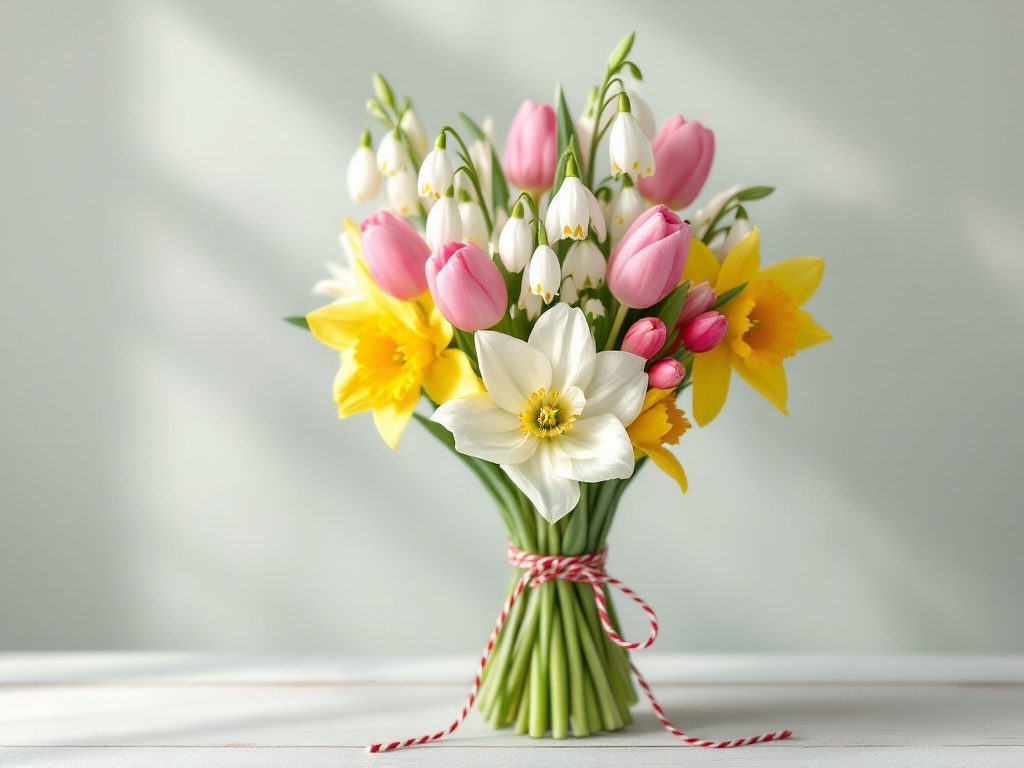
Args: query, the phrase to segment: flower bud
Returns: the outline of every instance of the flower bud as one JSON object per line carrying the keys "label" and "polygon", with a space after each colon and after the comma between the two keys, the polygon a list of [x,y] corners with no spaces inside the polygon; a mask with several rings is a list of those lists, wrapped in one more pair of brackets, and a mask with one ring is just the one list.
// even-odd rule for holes
{"label": "flower bud", "polygon": [[687,349],[694,353],[702,353],[714,349],[721,341],[728,329],[728,322],[724,315],[714,311],[710,311],[698,315],[683,327],[681,336],[683,343]]}
{"label": "flower bud", "polygon": [[629,97],[622,92],[619,97],[619,112],[612,126],[609,141],[609,149],[612,175],[616,178],[623,173],[629,175],[634,181],[642,177],[648,177],[654,174],[656,159],[652,151],[652,146],[630,111]]}
{"label": "flower bud", "polygon": [[424,128],[419,118],[411,106],[403,113],[399,123],[400,128],[404,131],[414,152],[417,157],[423,157],[427,150],[427,136]]}
{"label": "flower bud", "polygon": [[634,323],[626,333],[622,343],[621,350],[649,359],[662,349],[667,337],[667,328],[659,318],[645,317]]}
{"label": "flower bud", "polygon": [[458,208],[462,226],[462,241],[471,242],[482,248],[488,248],[488,236],[486,223],[480,205],[473,201],[466,200],[458,204]]}
{"label": "flower bud", "polygon": [[590,239],[574,241],[566,254],[562,267],[562,278],[571,277],[575,287],[579,291],[589,288],[597,288],[604,283],[607,267],[606,259],[598,246]]}
{"label": "flower bud", "polygon": [[690,205],[700,192],[709,174],[714,154],[714,134],[697,122],[688,122],[678,116],[673,116],[661,127],[653,143],[653,152],[659,171],[656,175],[641,180],[638,185],[643,196],[652,203],[661,203],[672,209],[680,209]]}
{"label": "flower bud", "polygon": [[370,275],[376,284],[389,295],[405,300],[416,297],[426,289],[427,283],[424,273],[424,265],[430,254],[429,248],[413,227],[402,218],[388,211],[381,211],[365,219],[361,225],[363,255]]}
{"label": "flower bud", "polygon": [[375,197],[380,192],[381,177],[376,163],[376,159],[370,146],[370,137],[368,132],[364,132],[361,144],[352,157],[347,168],[347,187],[350,198],[357,203],[365,202]]}
{"label": "flower bud", "polygon": [[559,294],[560,286],[560,271],[557,256],[549,245],[543,243],[537,247],[530,261],[527,274],[527,278],[530,292],[543,298],[545,304],[550,303],[555,295]]}
{"label": "flower bud", "polygon": [[432,198],[436,200],[443,196],[447,188],[453,184],[454,178],[454,169],[445,148],[446,144],[445,134],[441,133],[436,140],[434,149],[426,156],[420,168],[418,176],[418,192],[420,196]]}
{"label": "flower bud", "polygon": [[521,189],[537,193],[550,188],[554,181],[557,158],[556,116],[552,107],[545,104],[536,104],[528,100],[522,103],[511,124],[506,144],[504,159],[505,177],[513,184]]}
{"label": "flower bud", "polygon": [[425,231],[425,236],[428,247],[436,250],[447,243],[462,241],[462,222],[458,206],[454,199],[453,191],[450,186],[445,196],[438,200],[428,213]]}
{"label": "flower bud", "polygon": [[686,372],[683,366],[673,358],[664,358],[652,364],[648,370],[648,385],[650,389],[670,390],[675,389],[685,378]]}
{"label": "flower bud", "polygon": [[517,203],[510,218],[501,231],[498,244],[498,253],[504,266],[509,273],[516,274],[524,270],[534,249],[533,227],[525,220],[522,204]]}
{"label": "flower bud", "polygon": [[489,256],[473,243],[452,242],[442,246],[431,255],[426,264],[426,279],[438,310],[455,327],[471,332],[492,327],[503,317],[507,304],[507,289],[499,271]]}
{"label": "flower bud", "polygon": [[382,174],[390,176],[407,167],[410,161],[408,151],[399,136],[398,129],[385,133],[378,148],[376,159],[378,168]]}
{"label": "flower bud", "polygon": [[387,193],[390,207],[396,212],[404,216],[411,216],[419,211],[419,198],[416,192],[416,178],[410,170],[405,169],[387,177]]}
{"label": "flower bud", "polygon": [[630,307],[641,308],[649,307],[665,298],[678,284],[688,254],[691,234],[689,225],[668,209],[660,205],[648,209],[628,230],[609,260],[607,280],[613,295],[622,303]]}
{"label": "flower bud", "polygon": [[715,291],[706,281],[693,286],[692,281],[687,292],[681,312],[676,322],[676,327],[681,327],[697,316],[711,309],[717,299]]}

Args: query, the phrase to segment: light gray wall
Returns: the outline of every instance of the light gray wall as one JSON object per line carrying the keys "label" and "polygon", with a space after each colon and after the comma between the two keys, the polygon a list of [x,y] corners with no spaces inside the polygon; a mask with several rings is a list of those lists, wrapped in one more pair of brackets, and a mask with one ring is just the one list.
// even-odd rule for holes
{"label": "light gray wall", "polygon": [[789,362],[792,416],[784,417],[745,387],[735,387],[724,413],[710,428],[688,434],[678,452],[692,483],[684,499],[669,479],[649,469],[633,488],[612,534],[611,570],[647,598],[662,618],[661,650],[908,651],[1024,651],[1022,491],[1024,267],[1020,5],[1013,3],[463,3],[35,2],[0,3],[0,392],[0,649],[131,648],[473,654],[486,637],[506,584],[501,522],[469,475],[415,426],[392,455],[365,416],[338,423],[329,395],[336,357],[278,319],[316,306],[308,290],[337,250],[340,217],[368,213],[346,201],[343,171],[361,128],[370,72],[380,69],[416,101],[430,132],[462,110],[494,118],[501,138],[520,99],[547,100],[561,79],[576,110],[616,41],[634,27],[646,95],[660,121],[676,111],[714,128],[719,147],[707,194],[737,182],[777,184],[779,193],[752,208],[769,262],[808,252],[827,257],[826,280],[809,307],[836,339]]}

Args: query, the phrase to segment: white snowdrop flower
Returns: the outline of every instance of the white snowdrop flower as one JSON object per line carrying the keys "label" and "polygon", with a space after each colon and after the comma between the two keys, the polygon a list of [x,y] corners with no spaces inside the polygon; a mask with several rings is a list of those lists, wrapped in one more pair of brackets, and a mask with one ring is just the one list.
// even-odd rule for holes
{"label": "white snowdrop flower", "polygon": [[428,140],[423,126],[418,116],[410,105],[404,112],[399,123],[400,128],[404,131],[414,152],[417,157],[423,157],[427,150],[427,144]]}
{"label": "white snowdrop flower", "polygon": [[596,298],[590,298],[584,303],[583,308],[585,314],[590,316],[595,319],[605,316],[605,308],[602,302]]}
{"label": "white snowdrop flower", "polygon": [[536,249],[530,261],[526,277],[530,292],[542,298],[547,305],[560,291],[560,271],[557,256],[549,245],[542,243]]}
{"label": "white snowdrop flower", "polygon": [[571,277],[567,277],[562,281],[559,300],[562,303],[571,305],[576,303],[579,297]]}
{"label": "white snowdrop flower", "polygon": [[489,244],[487,226],[480,205],[474,201],[467,200],[459,203],[458,209],[462,225],[462,238],[464,242],[472,242],[485,251]]}
{"label": "white snowdrop flower", "polygon": [[600,240],[604,240],[606,234],[604,217],[597,199],[591,191],[583,185],[577,175],[576,164],[571,154],[566,164],[566,174],[562,184],[551,201],[545,217],[545,227],[549,242],[553,243],[564,238],[578,240],[587,239],[592,224]]}
{"label": "white snowdrop flower", "polygon": [[381,177],[371,145],[371,140],[369,132],[364,132],[360,145],[349,162],[347,169],[347,187],[350,198],[357,203],[365,202],[375,197],[379,193],[381,184]]}
{"label": "white snowdrop flower", "polygon": [[453,185],[454,169],[446,150],[446,144],[445,133],[440,133],[434,147],[424,159],[419,171],[418,178],[417,191],[420,196],[437,200],[444,195],[448,187]]}
{"label": "white snowdrop flower", "polygon": [[651,176],[655,170],[655,162],[651,142],[645,135],[630,111],[629,97],[623,92],[619,97],[619,112],[611,128],[609,142],[609,150],[612,176],[617,177],[624,172],[635,182],[638,178]]}
{"label": "white snowdrop flower", "polygon": [[425,231],[425,239],[431,251],[451,242],[462,242],[462,220],[459,211],[459,207],[454,198],[454,191],[450,186],[445,196],[438,200],[428,214]]}
{"label": "white snowdrop flower", "polygon": [[598,246],[592,241],[588,239],[574,242],[570,247],[565,257],[561,272],[563,279],[571,278],[576,290],[581,291],[588,288],[596,288],[603,284],[606,275],[607,265],[606,259]]}
{"label": "white snowdrop flower", "polygon": [[520,294],[516,307],[520,311],[525,311],[527,318],[531,322],[538,317],[544,305],[543,298],[530,291],[528,277],[524,275],[522,282]]}
{"label": "white snowdrop flower", "polygon": [[657,132],[657,126],[651,108],[635,89],[631,88],[627,88],[627,93],[630,100],[631,111],[642,131],[649,141],[653,142]]}
{"label": "white snowdrop flower", "polygon": [[513,215],[502,228],[498,243],[498,254],[508,273],[516,274],[523,271],[528,263],[534,249],[534,227],[529,224],[524,217],[524,211],[521,203],[517,203],[513,211]]}
{"label": "white snowdrop flower", "polygon": [[378,168],[382,174],[389,176],[405,169],[410,163],[409,154],[396,129],[385,134],[378,148],[376,159]]}
{"label": "white snowdrop flower", "polygon": [[404,169],[388,177],[387,182],[387,194],[390,206],[395,212],[405,216],[411,216],[418,212],[419,206],[419,198],[416,193],[416,178],[410,170]]}
{"label": "white snowdrop flower", "polygon": [[649,207],[637,188],[627,181],[624,185],[614,204],[610,223],[611,239],[610,244],[611,252],[615,249],[625,233],[629,228]]}

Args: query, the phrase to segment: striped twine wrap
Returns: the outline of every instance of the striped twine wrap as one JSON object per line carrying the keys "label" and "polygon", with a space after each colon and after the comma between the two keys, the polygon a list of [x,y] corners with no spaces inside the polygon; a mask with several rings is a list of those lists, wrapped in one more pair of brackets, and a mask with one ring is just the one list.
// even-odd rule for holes
{"label": "striped twine wrap", "polygon": [[[655,613],[635,592],[618,580],[603,573],[608,550],[576,556],[539,555],[521,551],[510,542],[508,546],[508,558],[511,565],[526,571],[516,584],[503,606],[482,654],[467,701],[456,719],[446,728],[433,733],[398,741],[371,744],[365,750],[370,753],[385,752],[438,740],[455,731],[471,710],[481,685],[482,674],[512,607],[527,586],[535,587],[551,579],[557,578],[577,582],[589,582],[592,587],[599,617],[604,630],[611,641],[627,650],[642,650],[651,646],[657,637],[658,625]],[[605,584],[615,587],[637,604],[648,618],[651,630],[648,638],[641,642],[627,641],[616,632],[607,611]],[[634,664],[631,668],[662,726],[670,733],[685,744],[698,747],[728,748],[786,739],[793,735],[789,729],[741,739],[724,741],[708,741],[689,736],[676,728],[667,718],[648,684]]]}

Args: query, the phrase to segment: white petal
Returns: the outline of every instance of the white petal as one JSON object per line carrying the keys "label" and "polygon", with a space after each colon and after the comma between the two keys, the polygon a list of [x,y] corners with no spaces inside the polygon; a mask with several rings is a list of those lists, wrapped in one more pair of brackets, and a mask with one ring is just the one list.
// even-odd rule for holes
{"label": "white petal", "polygon": [[646,394],[648,378],[644,370],[645,360],[641,357],[625,351],[606,351],[597,354],[593,378],[585,391],[587,402],[583,415],[588,418],[603,414],[612,414],[623,424],[628,426],[640,412]]}
{"label": "white petal", "polygon": [[570,512],[578,503],[580,496],[579,482],[559,476],[555,471],[555,466],[559,459],[549,440],[541,440],[536,450],[529,460],[516,464],[502,464],[501,468],[533,503],[539,513],[547,520],[553,523]]}
{"label": "white petal", "polygon": [[596,197],[588,188],[584,187],[584,190],[588,208],[589,215],[594,229],[598,236],[598,241],[604,241],[606,233],[605,219],[600,205]]}
{"label": "white petal", "polygon": [[586,392],[593,376],[596,356],[595,342],[583,312],[565,304],[558,304],[541,315],[529,337],[530,346],[539,351],[550,361],[552,373],[550,386],[553,391],[565,392],[567,387],[578,386]]}
{"label": "white petal", "polygon": [[551,366],[547,358],[538,350],[521,340],[499,332],[489,331],[478,331],[475,336],[481,374],[485,387],[497,405],[510,413],[518,416],[532,393],[542,388],[551,389]]}
{"label": "white petal", "polygon": [[437,408],[431,419],[447,428],[455,437],[456,448],[460,453],[496,463],[519,463],[529,458],[537,446],[538,440],[523,432],[517,417],[498,407],[487,393],[448,401]]}
{"label": "white petal", "polygon": [[624,479],[630,477],[634,470],[633,448],[625,428],[620,421],[611,415],[606,414],[590,418],[578,419],[571,429],[553,439],[556,448],[562,455],[557,464],[557,471],[561,476],[584,482],[599,482],[611,479]]}
{"label": "white petal", "polygon": [[545,218],[545,226],[547,238],[550,243],[555,243],[561,239],[560,229],[561,225],[559,218],[559,198],[565,185],[564,181],[562,186],[551,201],[547,210]]}

